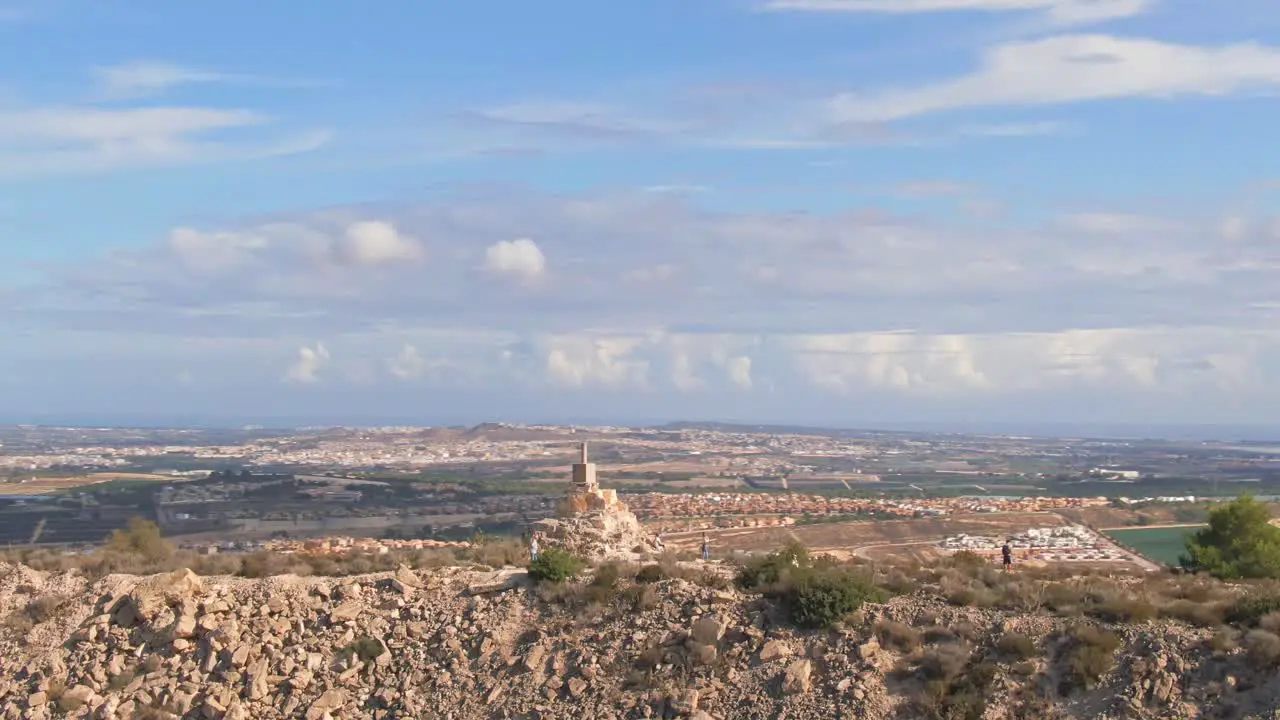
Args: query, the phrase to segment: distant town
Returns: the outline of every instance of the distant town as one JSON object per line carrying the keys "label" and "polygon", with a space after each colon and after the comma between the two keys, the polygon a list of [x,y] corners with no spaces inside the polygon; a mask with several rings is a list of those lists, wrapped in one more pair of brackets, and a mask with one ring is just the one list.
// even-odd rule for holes
{"label": "distant town", "polygon": [[1280,494],[1280,447],[1257,443],[982,436],[684,423],[659,427],[593,427],[491,423],[473,427],[273,430],[227,430],[0,427],[0,542],[20,546],[93,544],[137,515],[157,522],[166,534],[189,546],[230,549],[318,538],[348,538],[359,547],[378,542],[459,543],[478,533],[514,534],[555,512],[579,443],[588,442],[603,485],[611,486],[644,523],[680,543],[682,534],[715,531],[723,548],[749,550],[762,532],[847,534],[818,538],[817,545],[860,552],[883,539],[864,529],[869,525],[888,534],[896,522],[916,523],[915,529],[890,534],[929,538],[941,551],[974,542],[960,528],[973,518],[1052,517],[1052,522],[1013,524],[992,535],[1051,538],[1050,555],[1074,542],[1095,560],[1114,555],[1087,527],[1195,526],[1213,501],[1246,493],[1266,498]]}

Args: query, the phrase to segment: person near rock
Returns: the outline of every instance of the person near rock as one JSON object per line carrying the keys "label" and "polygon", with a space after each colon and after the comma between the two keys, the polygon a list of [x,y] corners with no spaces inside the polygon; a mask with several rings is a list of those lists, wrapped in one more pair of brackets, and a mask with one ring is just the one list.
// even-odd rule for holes
{"label": "person near rock", "polygon": [[1002,555],[1003,567],[1006,572],[1009,571],[1012,563],[1012,548],[1009,542],[1007,540],[1001,549]]}
{"label": "person near rock", "polygon": [[711,558],[711,547],[709,535],[704,531],[702,541],[702,557],[703,561],[709,561]]}
{"label": "person near rock", "polygon": [[532,533],[530,541],[530,549],[531,561],[535,561],[538,559],[539,545],[538,537],[537,533]]}

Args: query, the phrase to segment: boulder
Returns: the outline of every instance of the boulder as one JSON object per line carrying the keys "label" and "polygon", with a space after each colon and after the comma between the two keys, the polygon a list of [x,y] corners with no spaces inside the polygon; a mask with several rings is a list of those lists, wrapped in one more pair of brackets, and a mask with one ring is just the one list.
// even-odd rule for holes
{"label": "boulder", "polygon": [[347,701],[346,691],[339,689],[333,689],[325,692],[308,707],[305,716],[306,720],[320,720],[326,715],[344,706]]}
{"label": "boulder", "polygon": [[710,614],[703,616],[694,623],[692,629],[692,635],[697,642],[706,645],[715,645],[724,635],[727,626],[714,615]]}
{"label": "boulder", "polygon": [[778,659],[790,657],[793,654],[791,648],[783,641],[774,639],[765,642],[759,653],[759,658],[762,663],[768,663]]}
{"label": "boulder", "polygon": [[808,692],[811,688],[812,662],[808,659],[801,658],[790,664],[784,672],[783,685],[784,691],[790,694],[799,694]]}
{"label": "boulder", "polygon": [[355,602],[347,602],[342,604],[330,611],[329,616],[330,621],[334,623],[339,623],[356,620],[360,616],[363,611],[362,606]]}

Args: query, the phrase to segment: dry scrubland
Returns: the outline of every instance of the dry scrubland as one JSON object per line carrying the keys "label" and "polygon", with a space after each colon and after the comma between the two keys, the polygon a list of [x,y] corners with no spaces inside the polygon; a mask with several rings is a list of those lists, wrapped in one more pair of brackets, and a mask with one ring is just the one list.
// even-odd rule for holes
{"label": "dry scrubland", "polygon": [[[521,558],[511,543],[488,544],[463,555],[444,553],[354,558],[327,567],[289,556],[213,557],[195,573],[183,569],[152,576],[110,574],[124,567],[153,572],[192,562],[140,528],[93,556],[62,558],[36,553],[19,558],[35,565],[0,564],[0,717],[228,718],[568,718],[1107,718],[1271,717],[1280,703],[1280,585],[1264,582],[1230,584],[1194,576],[1063,575],[1049,569],[1005,573],[964,552],[937,566],[768,560],[742,570],[717,563],[704,565],[666,556],[641,564],[600,564],[570,582],[534,582],[522,570],[495,567]],[[200,576],[231,571],[255,577]]]}
{"label": "dry scrubland", "polygon": [[[725,529],[710,531],[717,550],[770,551],[794,540],[817,550],[854,549],[885,544],[939,541],[947,536],[961,534],[1001,536],[1023,532],[1032,527],[1054,527],[1066,525],[1067,521],[1053,513],[1012,513],[984,514],[974,513],[935,518],[818,523],[785,527]],[[682,537],[673,541],[692,548],[700,543],[701,535]]]}

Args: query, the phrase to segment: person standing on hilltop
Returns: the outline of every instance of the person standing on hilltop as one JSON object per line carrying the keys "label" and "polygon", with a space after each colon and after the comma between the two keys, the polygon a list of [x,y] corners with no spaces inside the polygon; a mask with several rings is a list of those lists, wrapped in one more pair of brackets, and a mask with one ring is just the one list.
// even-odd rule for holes
{"label": "person standing on hilltop", "polygon": [[702,557],[703,561],[709,561],[711,558],[711,546],[708,533],[704,532],[702,540]]}
{"label": "person standing on hilltop", "polygon": [[538,559],[539,547],[538,537],[537,533],[533,533],[531,536],[529,548],[530,548],[531,561],[535,561]]}
{"label": "person standing on hilltop", "polygon": [[1001,549],[1004,571],[1009,572],[1012,562],[1012,548],[1008,540]]}

